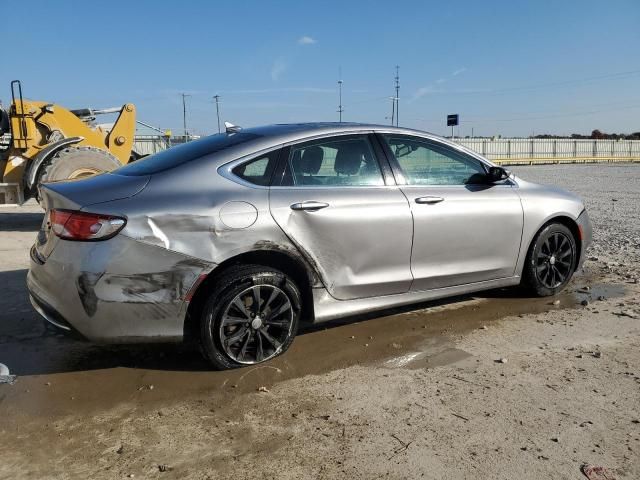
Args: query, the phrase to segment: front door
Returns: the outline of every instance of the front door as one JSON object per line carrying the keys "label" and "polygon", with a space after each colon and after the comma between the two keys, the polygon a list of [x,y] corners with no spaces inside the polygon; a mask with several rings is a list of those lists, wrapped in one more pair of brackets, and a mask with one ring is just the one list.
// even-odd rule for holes
{"label": "front door", "polygon": [[509,180],[496,184],[488,184],[484,181],[486,169],[480,161],[443,143],[411,136],[386,134],[381,137],[387,145],[406,184],[401,187],[409,202],[414,220],[414,238],[411,259],[411,268],[414,278],[411,290],[427,290],[479,282],[513,276],[519,252],[523,223],[523,212],[519,197]]}
{"label": "front door", "polygon": [[336,299],[349,299],[408,292],[412,281],[410,263],[413,226],[411,212],[406,198],[396,185],[386,185],[378,157],[368,135],[349,135],[326,138],[293,146],[288,149],[286,161],[281,177],[270,190],[270,207],[272,216],[285,233],[318,270],[329,293]]}

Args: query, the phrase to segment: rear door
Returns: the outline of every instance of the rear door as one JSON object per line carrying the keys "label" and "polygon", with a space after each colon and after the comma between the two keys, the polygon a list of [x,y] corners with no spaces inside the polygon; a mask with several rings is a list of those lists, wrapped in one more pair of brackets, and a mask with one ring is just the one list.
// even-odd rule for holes
{"label": "rear door", "polygon": [[405,184],[401,187],[409,202],[415,223],[411,267],[414,278],[411,290],[426,290],[497,279],[513,276],[518,256],[523,224],[523,212],[520,200],[509,181],[488,185],[485,180],[486,169],[481,161],[443,143],[408,135],[384,134],[381,137],[388,155],[392,155],[392,163]]}
{"label": "rear door", "polygon": [[270,207],[273,218],[292,241],[318,270],[329,293],[337,299],[349,299],[407,292],[412,282],[410,263],[413,223],[407,199],[394,183],[383,153],[367,134],[329,137],[294,145],[285,150],[282,167],[270,192]]}

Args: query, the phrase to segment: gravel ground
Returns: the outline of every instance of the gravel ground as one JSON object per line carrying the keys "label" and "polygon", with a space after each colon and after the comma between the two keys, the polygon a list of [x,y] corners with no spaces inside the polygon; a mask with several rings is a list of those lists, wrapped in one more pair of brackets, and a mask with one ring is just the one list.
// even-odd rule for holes
{"label": "gravel ground", "polygon": [[616,275],[630,273],[640,260],[640,176],[638,172],[640,166],[632,164],[608,164],[604,165],[567,165],[519,167],[513,167],[514,173],[535,182],[559,186],[579,194],[584,200],[594,227],[594,243],[590,251],[590,256],[602,257],[603,261],[597,267],[610,266]]}
{"label": "gravel ground", "polygon": [[423,308],[304,333],[286,355],[268,365],[232,373],[209,372],[192,352],[167,347],[109,348],[76,343],[45,333],[26,303],[23,285],[28,247],[39,222],[37,208],[0,214],[0,271],[9,292],[0,301],[0,362],[9,357],[18,379],[14,385],[0,385],[0,478],[261,478],[296,479],[301,478],[580,479],[582,464],[602,465],[617,479],[640,479],[640,269],[640,166],[620,165],[514,167],[516,173],[529,180],[559,185],[583,196],[593,221],[595,242],[585,266],[556,305],[549,299],[525,299],[511,292],[497,292],[427,305]]}

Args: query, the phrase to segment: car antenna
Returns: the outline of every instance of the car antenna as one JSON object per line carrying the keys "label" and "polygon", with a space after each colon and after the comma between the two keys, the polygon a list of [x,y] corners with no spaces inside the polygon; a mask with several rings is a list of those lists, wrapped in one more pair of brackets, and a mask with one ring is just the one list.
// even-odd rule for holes
{"label": "car antenna", "polygon": [[236,133],[242,129],[242,127],[233,124],[229,122],[225,121],[224,124],[227,135],[228,134]]}

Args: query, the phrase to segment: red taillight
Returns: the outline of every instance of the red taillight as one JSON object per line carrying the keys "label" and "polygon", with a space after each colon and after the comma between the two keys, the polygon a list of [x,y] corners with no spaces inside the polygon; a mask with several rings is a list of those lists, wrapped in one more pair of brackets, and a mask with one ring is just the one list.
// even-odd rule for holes
{"label": "red taillight", "polygon": [[49,219],[52,230],[58,237],[69,240],[85,241],[98,240],[104,240],[113,237],[125,226],[126,222],[125,218],[108,215],[82,212],[76,211],[51,209]]}
{"label": "red taillight", "polygon": [[198,288],[207,277],[207,274],[201,274],[196,280],[184,298],[185,302],[191,302]]}

